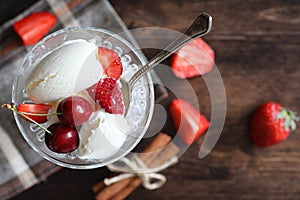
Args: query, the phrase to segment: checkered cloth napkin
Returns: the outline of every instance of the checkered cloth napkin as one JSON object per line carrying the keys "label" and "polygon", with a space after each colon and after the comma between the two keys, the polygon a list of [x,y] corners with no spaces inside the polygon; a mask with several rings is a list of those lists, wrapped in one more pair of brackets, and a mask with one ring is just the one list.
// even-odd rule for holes
{"label": "checkered cloth napkin", "polygon": [[[56,15],[58,22],[51,32],[65,27],[72,26],[88,26],[101,27],[117,33],[125,31],[126,27],[121,20],[113,8],[107,0],[46,0],[40,1],[15,18],[7,22],[0,27],[0,104],[11,102],[11,89],[13,81],[16,76],[19,65],[29,49],[21,45],[19,38],[13,33],[12,24],[17,20],[27,15],[32,12],[39,11],[49,11]],[[44,180],[50,175],[59,170],[61,168],[44,159],[31,149],[22,137],[15,124],[11,111],[1,110],[0,113],[0,200],[5,199],[9,199],[36,184]],[[160,89],[160,91],[156,90],[156,97],[160,98],[166,95],[165,91]],[[125,34],[126,39],[136,46],[136,43],[131,35]],[[156,79],[158,78],[154,72],[152,77]]]}

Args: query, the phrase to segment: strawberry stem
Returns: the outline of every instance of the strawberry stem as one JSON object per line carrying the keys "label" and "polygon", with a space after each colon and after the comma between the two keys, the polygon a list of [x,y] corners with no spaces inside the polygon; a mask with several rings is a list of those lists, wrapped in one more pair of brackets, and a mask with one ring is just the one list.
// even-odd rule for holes
{"label": "strawberry stem", "polygon": [[[46,132],[53,136],[53,133],[51,132],[46,128],[40,124],[38,123],[34,120],[27,116],[25,115],[27,114],[34,115],[36,114],[21,112],[18,111],[15,104],[13,103],[9,104],[4,104],[0,107],[2,108],[6,108],[13,111],[27,119],[33,123],[37,125],[41,128]],[[45,116],[44,114],[43,116]]]}
{"label": "strawberry stem", "polygon": [[291,111],[291,110],[286,108],[282,108],[281,112],[277,115],[277,119],[284,119],[284,126],[286,130],[287,130],[291,129],[293,132],[296,128],[296,121],[299,121],[300,120],[299,116],[297,116],[295,112]]}

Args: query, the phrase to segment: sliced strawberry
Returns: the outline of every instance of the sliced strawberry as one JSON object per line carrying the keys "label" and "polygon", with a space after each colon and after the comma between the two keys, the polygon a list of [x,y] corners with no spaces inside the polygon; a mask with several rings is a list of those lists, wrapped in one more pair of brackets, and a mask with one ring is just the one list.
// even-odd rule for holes
{"label": "sliced strawberry", "polygon": [[113,114],[123,114],[125,108],[123,102],[121,90],[118,85],[116,79],[111,77],[106,77],[108,78],[101,79],[99,82],[88,89],[87,90],[90,95],[100,107],[101,107],[107,112]]}
{"label": "sliced strawberry", "polygon": [[[51,105],[43,104],[19,104],[17,107],[17,111],[23,114],[24,114],[31,119],[38,123],[44,123],[48,120],[47,116],[43,116],[29,115],[32,114],[42,114],[47,115],[49,111],[52,107]],[[25,117],[21,115],[21,117],[30,122],[33,122],[31,121]]]}
{"label": "sliced strawberry", "polygon": [[171,102],[169,109],[173,122],[176,131],[186,144],[191,144],[197,140],[208,128],[210,124],[206,117],[199,112],[195,107],[188,102],[182,99],[176,99]]}
{"label": "sliced strawberry", "polygon": [[214,52],[212,48],[203,40],[200,38],[196,38],[177,51],[176,53],[172,55],[171,62],[171,66],[174,73],[178,78],[190,78],[201,75],[205,74],[211,71],[214,65]]}
{"label": "sliced strawberry", "polygon": [[25,46],[26,45],[32,45],[39,41],[54,25],[56,23],[56,19],[51,13],[47,12],[37,12],[31,14],[24,18],[20,20],[15,22],[13,25],[13,27],[16,32],[21,38]]}
{"label": "sliced strawberry", "polygon": [[102,47],[98,47],[98,58],[100,63],[101,63],[104,70],[104,73],[108,76],[117,79],[121,76],[123,70],[122,63],[120,58],[116,52],[110,49]]}

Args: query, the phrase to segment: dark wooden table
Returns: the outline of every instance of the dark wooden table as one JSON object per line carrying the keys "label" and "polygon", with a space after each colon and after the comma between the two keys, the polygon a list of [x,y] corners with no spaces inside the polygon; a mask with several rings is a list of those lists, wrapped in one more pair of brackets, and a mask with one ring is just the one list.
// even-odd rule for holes
{"label": "dark wooden table", "polygon": [[[198,13],[207,12],[213,16],[214,22],[212,32],[204,38],[214,48],[216,55],[216,63],[221,73],[225,85],[227,96],[227,112],[225,124],[222,134],[217,144],[211,153],[203,159],[198,159],[199,143],[193,144],[180,159],[179,164],[170,168],[164,172],[168,179],[164,187],[155,191],[148,191],[141,187],[132,194],[128,199],[300,199],[300,129],[290,135],[287,140],[275,146],[268,148],[259,148],[254,146],[249,136],[249,120],[254,109],[264,101],[274,100],[300,113],[300,23],[300,0],[267,0],[263,1],[247,0],[216,0],[212,1],[200,0],[158,0],[154,1],[146,0],[141,1],[131,0],[110,0],[114,7],[129,28],[135,28],[152,26],[182,31],[187,27]],[[43,183],[32,188],[16,197],[15,200],[40,199],[93,199],[91,188],[95,183],[103,179],[109,172],[104,168],[92,170],[82,171],[63,169]],[[197,94],[202,112],[206,115],[210,116],[210,100],[205,86],[200,77],[189,80]],[[173,132],[171,126],[165,126],[164,131]],[[2,14],[1,16],[9,16],[15,13]],[[146,55],[150,57],[152,53],[146,51]],[[174,84],[180,83],[179,79]]]}

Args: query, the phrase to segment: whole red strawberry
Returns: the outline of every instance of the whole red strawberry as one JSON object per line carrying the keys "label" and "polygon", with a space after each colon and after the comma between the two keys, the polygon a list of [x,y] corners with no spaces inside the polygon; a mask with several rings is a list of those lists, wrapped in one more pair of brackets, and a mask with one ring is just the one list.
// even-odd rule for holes
{"label": "whole red strawberry", "polygon": [[291,130],[295,130],[296,126],[295,120],[296,121],[300,119],[294,113],[288,109],[282,107],[279,103],[273,102],[266,102],[259,106],[254,113],[251,123],[251,128],[250,133],[253,140],[256,145],[262,147],[267,147],[278,143],[286,139],[290,133]]}

